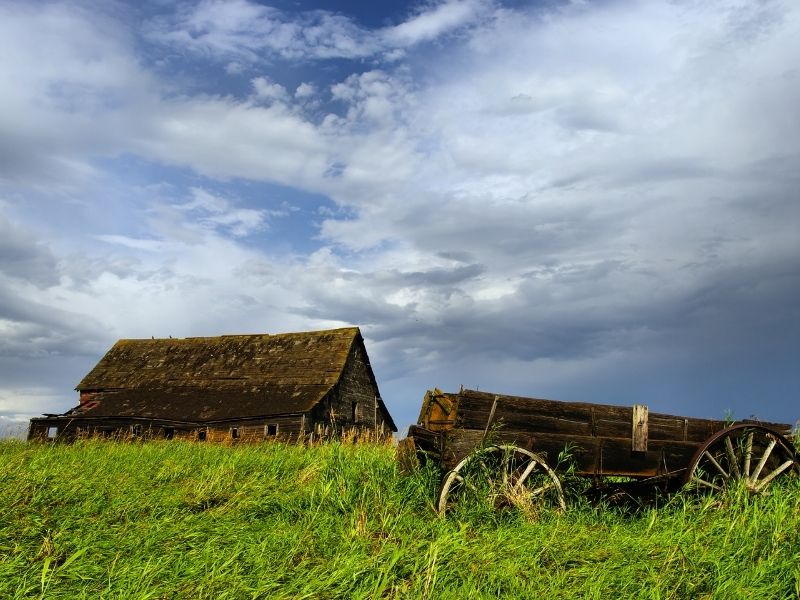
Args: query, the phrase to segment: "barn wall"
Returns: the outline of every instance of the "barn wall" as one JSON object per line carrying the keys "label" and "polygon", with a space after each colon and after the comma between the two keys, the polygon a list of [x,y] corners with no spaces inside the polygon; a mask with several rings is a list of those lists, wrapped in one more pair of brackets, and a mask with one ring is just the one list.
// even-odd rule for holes
{"label": "barn wall", "polygon": [[355,344],[345,364],[341,378],[330,398],[330,408],[336,425],[344,429],[353,428],[364,429],[374,432],[388,431],[384,424],[384,415],[376,399],[378,391],[370,375],[368,358],[361,344]]}
{"label": "barn wall", "polygon": [[[207,441],[220,442],[237,440],[243,442],[259,442],[274,439],[285,441],[298,441],[303,439],[304,435],[302,429],[304,420],[302,415],[292,415],[222,424],[209,425],[207,429]],[[275,434],[267,427],[276,426]],[[236,438],[233,437],[232,427],[236,429]]]}
{"label": "barn wall", "polygon": [[[273,440],[294,441],[304,439],[302,428],[306,420],[302,415],[285,415],[256,419],[244,420],[221,423],[198,424],[164,421],[151,421],[143,419],[110,418],[98,419],[61,418],[39,419],[32,419],[27,439],[34,440],[55,439],[65,441],[70,441],[82,437],[107,437],[117,439],[139,438],[144,440],[163,439],[167,438],[202,441],[204,432],[205,441],[214,442],[238,442],[247,443]],[[49,437],[48,432],[53,427],[59,428],[55,438]]]}

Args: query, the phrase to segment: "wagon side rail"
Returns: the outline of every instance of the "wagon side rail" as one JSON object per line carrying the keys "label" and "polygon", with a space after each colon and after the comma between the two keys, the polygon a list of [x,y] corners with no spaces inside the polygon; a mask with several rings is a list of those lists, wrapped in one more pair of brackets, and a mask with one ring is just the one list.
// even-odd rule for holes
{"label": "wagon side rail", "polygon": [[[560,401],[504,395],[465,389],[451,395],[435,389],[426,394],[418,425],[411,428],[409,433],[418,449],[447,469],[451,469],[473,451],[489,443],[510,444],[540,452],[553,467],[560,453],[569,447],[575,474],[591,476],[625,476],[637,478],[668,477],[685,477],[696,452],[709,438],[730,424],[722,420],[704,419],[649,412],[645,406],[622,406]],[[735,424],[755,423],[784,435],[789,433],[791,425],[747,420]]]}

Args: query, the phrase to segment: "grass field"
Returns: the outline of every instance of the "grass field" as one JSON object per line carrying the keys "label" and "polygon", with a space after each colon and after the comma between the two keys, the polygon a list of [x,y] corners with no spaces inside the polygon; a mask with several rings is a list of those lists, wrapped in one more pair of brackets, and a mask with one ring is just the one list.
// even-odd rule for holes
{"label": "grass field", "polygon": [[677,494],[663,505],[631,515],[575,502],[565,513],[505,511],[497,513],[477,505],[441,519],[432,512],[439,477],[429,469],[408,477],[398,474],[393,447],[330,443],[309,448],[276,444],[228,447],[173,441],[142,444],[86,441],[67,446],[5,441],[0,446],[0,598],[629,598],[800,598],[800,481],[794,479],[773,490],[771,496],[752,498],[741,492],[709,499]]}

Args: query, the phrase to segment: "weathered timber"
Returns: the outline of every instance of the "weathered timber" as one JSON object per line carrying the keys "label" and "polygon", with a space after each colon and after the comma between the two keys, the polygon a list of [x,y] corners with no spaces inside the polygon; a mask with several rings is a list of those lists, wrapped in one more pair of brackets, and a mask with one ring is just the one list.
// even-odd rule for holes
{"label": "weathered timber", "polygon": [[[489,417],[496,395],[498,399],[493,420],[494,425],[511,428],[520,427],[537,431],[606,437],[632,437],[633,407],[577,402],[568,402],[494,394],[464,389],[460,394],[439,394],[434,405],[439,406],[445,403],[449,408],[448,421],[455,428],[475,429],[484,428]],[[689,417],[681,417],[657,413],[648,413],[648,440],[676,440],[701,442],[727,425],[724,421]],[[790,426],[784,424],[762,423],[779,430],[787,430]],[[424,415],[420,422],[424,427]]]}
{"label": "weathered timber", "polygon": [[[463,389],[457,394],[444,393],[437,389],[426,394],[418,425],[409,429],[409,434],[417,449],[446,469],[451,469],[477,448],[490,444],[510,444],[542,454],[551,466],[557,466],[560,458],[571,461],[578,475],[676,478],[684,475],[697,449],[710,437],[727,426],[724,421],[650,413],[644,404],[631,407],[577,402],[566,402],[497,394]],[[761,424],[785,435],[791,427],[785,424],[763,423]]]}
{"label": "weathered timber", "polygon": [[633,428],[632,437],[632,442],[631,449],[636,452],[643,452],[647,451],[648,445],[648,407],[645,405],[633,405],[632,428]]}
{"label": "weathered timber", "polygon": [[[75,439],[97,437],[144,440],[165,439],[177,439],[214,442],[253,442],[270,440],[293,441],[303,440],[307,433],[304,429],[304,414],[272,415],[260,418],[236,419],[202,422],[130,417],[52,417],[46,420],[31,419],[28,439],[70,441]],[[57,431],[54,436],[48,434],[53,430]]]}
{"label": "weathered timber", "polygon": [[457,396],[445,394],[437,388],[427,392],[425,396],[418,421],[419,424],[430,431],[441,431],[451,428],[454,424],[457,406]]}
{"label": "weathered timber", "polygon": [[414,440],[415,445],[421,453],[439,459],[441,454],[441,436],[437,433],[421,427],[410,426],[408,437]]}
{"label": "weathered timber", "polygon": [[[494,431],[490,442],[497,444],[510,444],[531,449],[535,453],[543,455],[550,466],[565,468],[570,462],[574,464],[576,475],[648,477],[683,474],[697,448],[696,444],[679,441],[652,443],[646,452],[632,452],[630,438],[604,438],[566,434],[534,433],[528,430],[503,429]],[[483,430],[453,429],[445,434],[442,444],[441,462],[444,469],[450,469],[481,445]],[[565,463],[557,464],[561,455]]]}
{"label": "weathered timber", "polygon": [[[577,435],[592,435],[616,437],[631,437],[632,408],[628,407],[571,402],[566,402],[510,396],[499,396],[493,421],[498,426],[511,428],[522,427],[537,431],[547,431],[555,433],[573,433]],[[455,420],[455,427],[470,429],[483,428],[489,418],[495,395],[465,390],[456,402],[451,401],[457,406],[457,416]]]}
{"label": "weathered timber", "polygon": [[495,396],[484,430],[483,436],[483,440],[485,440],[488,434],[495,417],[498,400],[498,396]]}

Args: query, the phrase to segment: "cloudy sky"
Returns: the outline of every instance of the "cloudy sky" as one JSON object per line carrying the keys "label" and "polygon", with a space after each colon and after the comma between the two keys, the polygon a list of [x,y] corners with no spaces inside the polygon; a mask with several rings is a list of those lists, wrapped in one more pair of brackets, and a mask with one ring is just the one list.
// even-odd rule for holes
{"label": "cloudy sky", "polygon": [[794,0],[557,1],[463,0],[388,2],[349,0],[60,1],[0,0],[0,422],[65,410],[76,404],[75,385],[117,338],[175,337],[361,326],[384,399],[402,429],[415,420],[425,388],[469,388],[563,399],[650,405],[651,410],[687,415],[795,421],[800,415],[800,7]]}

